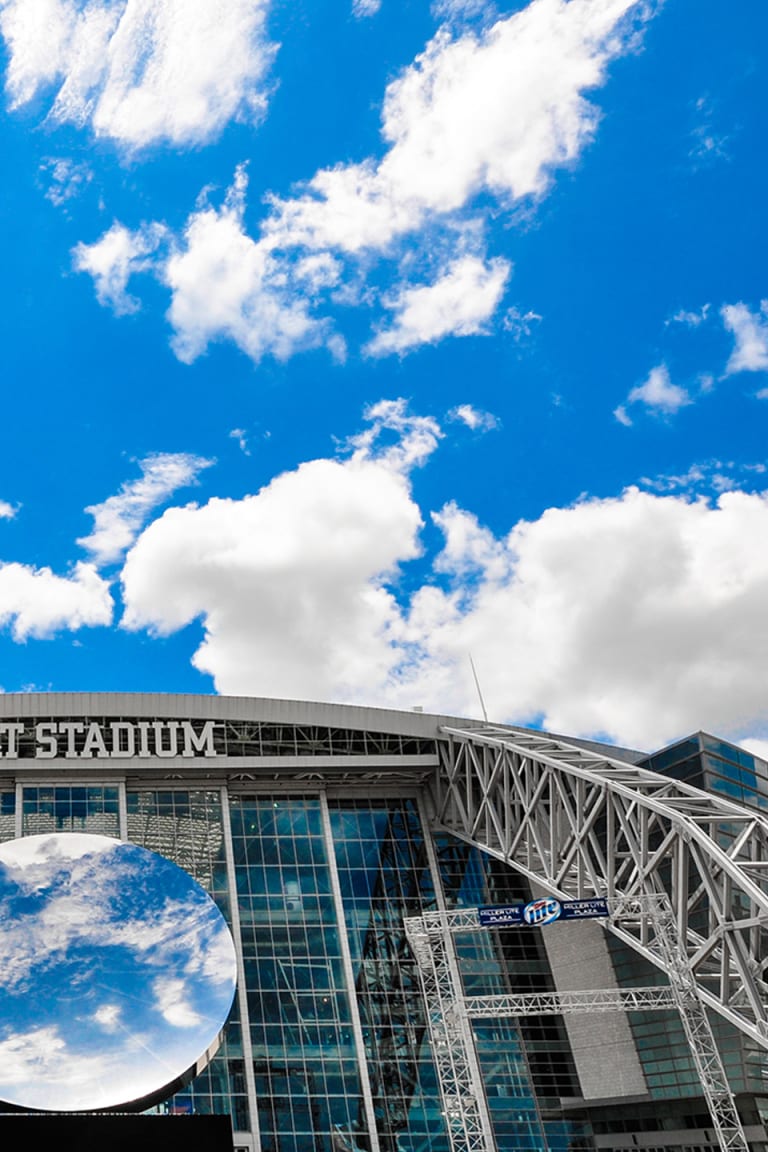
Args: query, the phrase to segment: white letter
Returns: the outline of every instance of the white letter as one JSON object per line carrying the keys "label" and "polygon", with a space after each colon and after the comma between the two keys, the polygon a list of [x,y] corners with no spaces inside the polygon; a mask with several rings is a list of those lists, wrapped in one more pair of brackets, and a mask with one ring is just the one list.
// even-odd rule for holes
{"label": "white letter", "polygon": [[145,721],[138,723],[139,735],[139,747],[138,756],[141,758],[148,758],[151,756],[148,745],[148,735],[149,723]]}
{"label": "white letter", "polygon": [[108,753],[101,731],[99,723],[91,722],[89,726],[81,755],[84,759],[92,756],[94,749],[97,755],[107,757]]}
{"label": "white letter", "polygon": [[[177,730],[180,722],[170,721],[168,722],[154,722],[153,726],[155,737],[155,752],[158,757],[173,757],[178,755],[177,740]],[[170,744],[169,748],[163,748],[162,739],[163,730],[167,731],[170,736]]]}
{"label": "white letter", "polygon": [[[134,727],[132,723],[128,722],[113,722],[110,726],[112,734],[112,743],[111,756],[114,758],[122,758],[133,757],[135,753],[135,746]],[[124,733],[126,748],[121,747],[121,735]]]}
{"label": "white letter", "polygon": [[60,722],[58,726],[58,731],[67,734],[67,748],[65,754],[66,758],[77,758],[78,754],[75,747],[75,734],[84,732],[84,724],[77,722]]}
{"label": "white letter", "polygon": [[183,755],[189,757],[194,756],[196,752],[200,752],[207,757],[216,757],[217,753],[213,745],[214,729],[224,725],[209,721],[205,722],[199,735],[195,734],[194,728],[191,722],[185,721],[182,725],[184,736],[184,746]]}
{"label": "white letter", "polygon": [[8,738],[8,746],[4,756],[10,758],[14,758],[18,757],[18,748],[17,739],[18,735],[24,732],[25,724],[17,722],[9,722],[0,725],[0,735],[6,735]]}
{"label": "white letter", "polygon": [[[57,741],[56,737],[53,733],[57,730],[57,724],[52,722],[37,723],[35,731],[37,745],[35,754],[36,758],[53,758],[57,756]],[[40,747],[41,744],[46,744],[46,747]]]}

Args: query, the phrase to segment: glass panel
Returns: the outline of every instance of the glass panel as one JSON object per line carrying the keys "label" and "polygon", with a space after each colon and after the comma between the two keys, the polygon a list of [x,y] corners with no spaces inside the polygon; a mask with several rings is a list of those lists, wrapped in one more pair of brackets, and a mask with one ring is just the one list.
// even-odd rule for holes
{"label": "glass panel", "polygon": [[119,792],[116,786],[83,787],[61,786],[24,786],[22,809],[22,836],[65,831],[98,834],[119,838]]}

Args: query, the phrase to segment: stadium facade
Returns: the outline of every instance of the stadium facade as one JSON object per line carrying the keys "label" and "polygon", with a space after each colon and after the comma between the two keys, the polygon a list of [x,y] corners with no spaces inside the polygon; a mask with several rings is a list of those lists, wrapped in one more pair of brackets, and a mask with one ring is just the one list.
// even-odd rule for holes
{"label": "stadium facade", "polygon": [[[523,903],[547,892],[578,896],[666,887],[690,930],[692,963],[712,1021],[720,1055],[752,1152],[768,1150],[768,1033],[759,995],[763,938],[758,851],[768,797],[768,764],[730,744],[699,734],[650,757],[597,744],[421,713],[261,699],[129,694],[28,694],[0,696],[0,839],[68,829],[120,837],[161,853],[187,869],[214,897],[234,930],[240,988],[221,1048],[209,1067],[163,1107],[172,1113],[230,1113],[237,1149],[267,1152],[450,1152],[449,1126],[429,1037],[427,1011],[402,921],[437,911]],[[679,1014],[667,1011],[482,1018],[472,1024],[472,1053],[492,1142],[500,1152],[581,1149],[713,1152],[719,1144]],[[663,986],[667,977],[646,936],[608,932],[593,920],[565,927],[465,931],[452,938],[466,996]],[[751,947],[724,943],[740,916]],[[512,777],[526,781],[528,800],[513,792]]]}

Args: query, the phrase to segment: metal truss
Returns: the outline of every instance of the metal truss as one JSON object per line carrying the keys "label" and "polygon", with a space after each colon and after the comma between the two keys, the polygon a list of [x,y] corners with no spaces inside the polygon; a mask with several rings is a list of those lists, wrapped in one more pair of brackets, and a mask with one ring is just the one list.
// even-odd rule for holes
{"label": "metal truss", "polygon": [[642,988],[577,991],[546,993],[508,994],[466,997],[463,1001],[463,1007],[468,1019],[494,1019],[511,1016],[517,1017],[561,1014],[585,1012],[590,1014],[615,1011],[673,1010],[678,1006],[671,988],[648,987]]}
{"label": "metal truss", "polygon": [[440,1084],[454,1152],[494,1152],[493,1136],[485,1112],[482,1086],[473,1077],[471,1019],[580,1011],[678,1008],[722,1152],[750,1152],[707,1015],[666,893],[651,896],[608,899],[611,923],[636,921],[649,924],[670,982],[669,989],[645,988],[480,997],[464,997],[451,946],[452,933],[481,929],[477,909],[434,912],[405,920],[405,928],[419,967]]}
{"label": "metal truss", "polygon": [[[495,1152],[495,1143],[490,1118],[486,1105],[484,1088],[476,1060],[470,1024],[462,1009],[462,987],[448,931],[431,931],[423,929],[426,917],[404,919],[407,935],[418,966],[427,1013],[428,1028],[450,1141],[453,1152]],[[445,918],[442,912],[427,915]]]}
{"label": "metal truss", "polygon": [[[761,814],[673,779],[547,736],[488,726],[474,729],[442,728],[441,763],[434,780],[433,798],[437,825],[509,864],[543,889],[563,898],[668,896],[677,940],[681,942],[685,963],[700,999],[764,1048],[768,1048],[768,822]],[[641,914],[613,919],[610,928],[619,938],[668,973],[670,960],[652,918]]]}

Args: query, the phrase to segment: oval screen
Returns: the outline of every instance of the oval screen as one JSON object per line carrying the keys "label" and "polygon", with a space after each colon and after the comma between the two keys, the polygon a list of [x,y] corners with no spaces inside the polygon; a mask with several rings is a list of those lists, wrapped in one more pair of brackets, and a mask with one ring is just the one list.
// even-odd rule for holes
{"label": "oval screen", "polygon": [[201,1069],[215,1050],[234,997],[236,968],[233,940],[218,907],[190,875],[168,860],[141,847],[101,836],[67,833],[31,836],[0,844],[0,1100],[31,1111],[136,1110],[173,1093],[185,1079]]}

